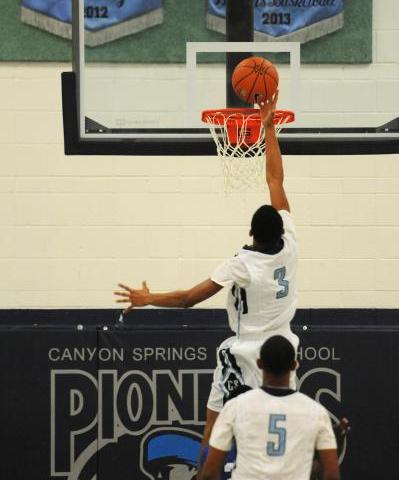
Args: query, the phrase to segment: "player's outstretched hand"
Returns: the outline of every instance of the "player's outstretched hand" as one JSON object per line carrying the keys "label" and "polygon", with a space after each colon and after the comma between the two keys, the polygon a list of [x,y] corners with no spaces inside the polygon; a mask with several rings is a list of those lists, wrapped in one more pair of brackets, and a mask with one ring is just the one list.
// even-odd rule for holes
{"label": "player's outstretched hand", "polygon": [[130,303],[129,307],[125,309],[123,313],[125,314],[132,310],[135,307],[140,307],[145,306],[149,304],[149,299],[150,291],[145,280],[142,283],[142,289],[133,289],[123,284],[118,284],[119,287],[123,289],[123,291],[115,291],[114,294],[115,295],[123,298],[116,300],[117,303]]}
{"label": "player's outstretched hand", "polygon": [[257,96],[257,102],[260,108],[260,114],[262,122],[265,128],[273,126],[274,112],[276,109],[278,98],[278,89],[271,99],[266,99],[261,96]]}

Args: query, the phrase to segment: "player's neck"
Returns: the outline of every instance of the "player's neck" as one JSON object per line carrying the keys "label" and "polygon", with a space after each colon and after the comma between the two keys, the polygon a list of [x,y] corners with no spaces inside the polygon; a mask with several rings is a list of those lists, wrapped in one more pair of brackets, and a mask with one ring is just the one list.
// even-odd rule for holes
{"label": "player's neck", "polygon": [[254,238],[253,240],[252,247],[256,249],[263,250],[270,248],[271,246],[275,246],[275,244],[271,243],[263,243],[257,242]]}
{"label": "player's neck", "polygon": [[278,253],[281,250],[282,246],[282,242],[281,238],[278,242],[270,243],[260,243],[253,239],[252,248],[259,251],[264,252]]}
{"label": "player's neck", "polygon": [[289,388],[290,382],[290,371],[286,374],[282,375],[275,375],[268,373],[264,372],[263,377],[263,386],[265,387],[276,388]]}

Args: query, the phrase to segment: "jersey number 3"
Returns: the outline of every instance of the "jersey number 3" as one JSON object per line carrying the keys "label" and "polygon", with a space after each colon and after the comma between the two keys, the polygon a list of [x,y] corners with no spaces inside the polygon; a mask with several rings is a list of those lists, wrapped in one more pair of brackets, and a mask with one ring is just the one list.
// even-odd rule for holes
{"label": "jersey number 3", "polygon": [[277,441],[271,441],[267,442],[267,454],[270,456],[283,456],[285,452],[286,448],[286,430],[284,427],[277,425],[277,422],[284,422],[286,419],[286,415],[282,414],[270,414],[269,421],[269,425],[268,434],[277,434]]}
{"label": "jersey number 3", "polygon": [[274,279],[278,281],[278,285],[284,287],[276,293],[276,299],[280,299],[287,296],[289,291],[289,281],[285,280],[286,271],[286,267],[284,266],[285,267],[277,268],[274,272]]}

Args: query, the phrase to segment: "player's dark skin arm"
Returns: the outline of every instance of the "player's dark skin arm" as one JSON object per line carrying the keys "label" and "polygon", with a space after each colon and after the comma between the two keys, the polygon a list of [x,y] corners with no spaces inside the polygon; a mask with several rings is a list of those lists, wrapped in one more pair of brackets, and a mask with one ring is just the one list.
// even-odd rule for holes
{"label": "player's dark skin arm", "polygon": [[219,480],[220,476],[225,460],[225,458],[228,452],[211,447],[210,447],[205,464],[198,476],[198,480]]}
{"label": "player's dark skin arm", "polygon": [[197,479],[201,479],[202,468],[200,460],[202,456],[202,453],[205,447],[208,446],[210,437],[214,424],[218,418],[219,412],[206,408],[206,423],[204,428],[203,437],[201,443],[199,452],[198,467]]}
{"label": "player's dark skin arm", "polygon": [[318,453],[321,465],[322,471],[322,480],[339,480],[340,478],[339,469],[339,465],[337,451],[336,449],[330,449],[328,450],[318,450]]}
{"label": "player's dark skin arm", "polygon": [[[193,306],[198,303],[207,299],[219,292],[223,287],[209,279],[204,281],[188,290],[174,291],[166,293],[151,293],[145,281],[142,284],[142,289],[133,289],[123,284],[118,284],[123,291],[114,292],[115,296],[123,297],[116,301],[119,303],[130,303],[130,306],[124,310],[124,314],[130,311],[135,307],[142,307],[148,305],[152,305],[162,307],[188,308]],[[200,455],[205,445],[207,445],[214,424],[219,413],[211,410],[207,407],[207,419],[203,437],[200,449]]]}
{"label": "player's dark skin arm", "polygon": [[164,293],[151,293],[145,281],[142,284],[142,289],[133,289],[123,284],[117,285],[124,290],[114,292],[115,295],[121,297],[116,303],[130,303],[130,306],[125,309],[124,314],[136,307],[141,307],[151,305],[159,307],[174,308],[188,308],[211,297],[224,288],[210,279],[208,279],[187,290],[181,290]]}
{"label": "player's dark skin arm", "polygon": [[259,103],[261,119],[265,129],[266,141],[266,179],[270,194],[270,200],[273,207],[277,210],[285,210],[290,211],[289,203],[283,186],[284,180],[284,173],[282,157],[273,121],[273,113],[276,108],[278,97],[278,91],[271,100],[260,100]]}
{"label": "player's dark skin arm", "polygon": [[[344,446],[344,441],[347,434],[350,429],[348,418],[342,417],[339,422],[335,424],[333,428],[334,432],[337,442],[337,454],[339,458],[341,454]],[[322,467],[318,453],[317,451],[313,462],[310,480],[322,480]]]}

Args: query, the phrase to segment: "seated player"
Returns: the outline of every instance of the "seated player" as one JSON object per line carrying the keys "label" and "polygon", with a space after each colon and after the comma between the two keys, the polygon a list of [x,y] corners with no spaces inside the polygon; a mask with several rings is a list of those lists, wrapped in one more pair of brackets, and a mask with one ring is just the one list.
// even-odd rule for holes
{"label": "seated player", "polygon": [[236,256],[227,260],[216,269],[210,278],[187,290],[164,293],[151,293],[144,281],[142,289],[134,289],[122,284],[118,284],[123,290],[114,293],[123,298],[117,301],[131,303],[125,313],[136,307],[151,305],[161,307],[190,307],[211,297],[225,287],[229,288],[227,306],[230,327],[236,334],[222,342],[217,353],[217,365],[207,407],[207,418],[204,432],[203,447],[207,444],[212,427],[230,392],[239,385],[245,384],[252,387],[259,387],[262,381],[261,373],[256,364],[260,347],[267,338],[277,334],[285,336],[297,351],[299,339],[290,329],[290,323],[294,316],[297,302],[296,277],[298,260],[295,227],[290,214],[290,208],[283,185],[284,177],[282,158],[273,122],[273,113],[276,108],[277,93],[271,101],[266,101],[259,107],[266,134],[266,179],[269,190],[271,205],[264,205],[257,209],[252,218],[250,234],[253,238],[252,245],[241,248]]}
{"label": "seated player", "polygon": [[199,480],[219,480],[226,455],[230,450],[235,439],[237,451],[237,462],[232,474],[232,480],[272,480],[276,479],[293,480],[308,480],[311,474],[314,452],[316,447],[322,469],[322,480],[339,480],[339,470],[336,441],[328,414],[325,408],[305,395],[289,388],[290,373],[296,369],[295,351],[291,343],[282,336],[278,335],[268,339],[262,346],[258,363],[263,372],[263,386],[247,392],[231,400],[226,404],[215,422],[210,439],[210,449]]}

